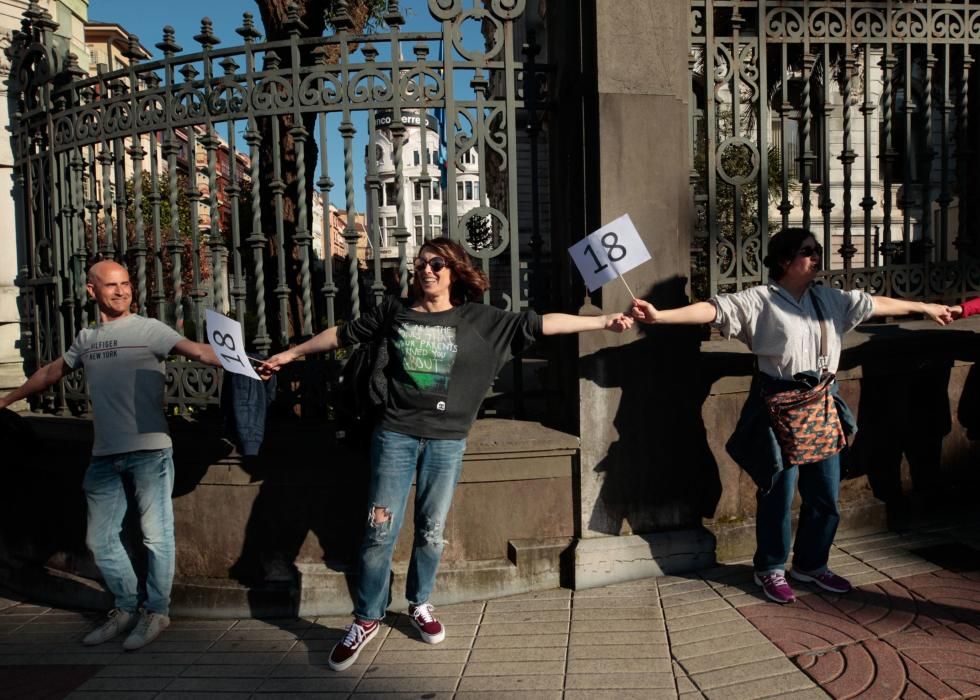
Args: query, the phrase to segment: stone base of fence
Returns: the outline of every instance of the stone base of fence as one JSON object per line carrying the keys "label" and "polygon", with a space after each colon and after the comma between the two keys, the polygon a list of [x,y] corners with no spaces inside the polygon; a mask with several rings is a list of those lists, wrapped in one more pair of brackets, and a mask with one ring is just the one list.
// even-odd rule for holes
{"label": "stone base of fence", "polygon": [[[220,617],[345,614],[350,611],[358,544],[366,520],[367,454],[337,441],[328,424],[314,421],[271,421],[263,458],[255,461],[244,459],[221,437],[218,424],[204,419],[172,422],[176,469],[174,508],[178,553],[172,606],[175,614]],[[557,587],[574,528],[573,474],[577,466],[578,438],[533,423],[490,419],[478,421],[469,438],[463,471],[445,531],[447,544],[434,599],[437,604],[489,598]],[[112,607],[84,544],[85,516],[81,485],[91,440],[91,423],[83,418],[24,415],[24,446],[9,463],[10,487],[4,491],[0,537],[0,582],[49,602],[83,608]],[[394,610],[401,607],[413,531],[411,509],[396,547],[392,593]],[[141,549],[137,520],[130,516],[124,527],[124,539],[139,567]]]}

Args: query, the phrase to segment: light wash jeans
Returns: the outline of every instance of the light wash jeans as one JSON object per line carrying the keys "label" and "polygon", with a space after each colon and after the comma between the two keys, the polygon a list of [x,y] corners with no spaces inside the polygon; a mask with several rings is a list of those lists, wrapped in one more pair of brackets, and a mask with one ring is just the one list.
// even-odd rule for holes
{"label": "light wash jeans", "polygon": [[[397,537],[403,522],[413,478],[416,482],[414,519],[415,527],[413,547],[406,585],[406,597],[411,604],[420,604],[428,601],[444,546],[443,531],[455,488],[460,475],[466,440],[431,439],[411,436],[378,428],[371,438],[371,479],[367,525],[360,553],[360,569],[354,613],[357,618],[365,620],[381,620],[389,602],[391,561]],[[381,523],[376,522],[375,512],[378,507],[384,509],[388,517]]]}
{"label": "light wash jeans", "polygon": [[[132,613],[141,607],[150,612],[168,614],[175,567],[174,519],[171,499],[174,481],[174,466],[171,448],[157,450],[139,451],[103,456],[93,456],[83,482],[88,508],[86,541],[107,586],[115,598],[115,607]],[[148,566],[145,600],[141,602],[137,578],[129,557],[120,539],[120,533],[128,505],[123,478],[132,480],[139,510],[143,541],[148,551]]]}
{"label": "light wash jeans", "polygon": [[784,569],[789,554],[792,529],[791,512],[797,481],[802,501],[793,552],[793,567],[808,574],[818,574],[826,570],[830,551],[840,519],[838,503],[840,479],[840,455],[836,454],[822,461],[788,468],[779,473],[770,491],[764,495],[761,491],[757,494],[757,513],[756,530],[757,548],[754,558],[755,572],[764,573]]}

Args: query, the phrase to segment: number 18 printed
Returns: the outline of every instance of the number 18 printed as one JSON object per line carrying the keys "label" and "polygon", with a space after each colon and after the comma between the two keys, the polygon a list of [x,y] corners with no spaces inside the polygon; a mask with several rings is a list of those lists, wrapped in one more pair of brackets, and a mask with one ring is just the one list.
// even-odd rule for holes
{"label": "number 18 printed", "polygon": [[214,350],[225,370],[250,377],[256,380],[260,379],[253,369],[245,352],[241,326],[238,322],[212,310],[206,309],[207,339]]}
{"label": "number 18 printed", "polygon": [[599,229],[569,248],[569,252],[581,274],[590,292],[594,291],[610,281],[650,259],[650,255],[629,216],[626,214]]}

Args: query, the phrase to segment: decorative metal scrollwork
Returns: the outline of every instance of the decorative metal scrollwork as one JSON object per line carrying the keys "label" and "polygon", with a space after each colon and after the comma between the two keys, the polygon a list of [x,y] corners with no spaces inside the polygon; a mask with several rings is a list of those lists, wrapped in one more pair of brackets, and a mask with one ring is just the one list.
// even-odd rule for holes
{"label": "decorative metal scrollwork", "polygon": [[[528,306],[528,273],[521,250],[543,248],[541,230],[518,237],[518,138],[540,138],[544,129],[519,130],[518,125],[545,123],[548,67],[533,63],[540,47],[527,36],[532,75],[526,76],[513,26],[525,10],[526,0],[428,0],[431,28],[406,34],[396,2],[385,16],[391,31],[357,35],[349,23],[327,37],[291,37],[262,44],[251,15],[243,16],[242,46],[220,46],[209,21],[193,39],[201,46],[185,55],[172,28],[164,28],[159,57],[89,76],[73,61],[61,68],[54,56],[51,19],[35,8],[12,47],[11,97],[18,102],[12,130],[16,154],[15,175],[31,225],[23,295],[45,333],[37,341],[46,359],[87,321],[83,265],[94,254],[131,264],[138,308],[200,338],[205,307],[241,315],[253,346],[266,352],[360,313],[362,288],[379,298],[384,274],[396,265],[400,274],[424,236],[444,234],[464,241],[471,221],[490,231],[479,245],[465,243],[498,281],[510,275],[510,288],[495,289],[489,301],[504,299],[515,309]],[[219,372],[182,361],[167,364],[167,402],[182,408],[216,402]],[[374,284],[364,285],[365,265],[357,259],[360,229],[367,231],[369,255],[386,256],[383,265],[368,261]],[[389,148],[382,168],[361,161],[361,138]],[[290,226],[268,225],[265,199],[292,216]],[[325,196],[322,208],[310,213],[311,189]],[[312,153],[319,157],[319,178],[310,177]],[[362,203],[354,193],[363,184],[371,203]],[[326,264],[334,257],[347,257],[348,266]],[[129,42],[132,56],[140,55],[135,37]],[[530,99],[518,90],[533,86]]]}
{"label": "decorative metal scrollwork", "polygon": [[[976,48],[980,43],[980,11],[967,3],[939,0],[910,3],[817,3],[801,0],[768,3],[692,1],[689,67],[694,95],[690,112],[693,131],[692,198],[707,197],[706,223],[693,233],[706,238],[706,256],[694,255],[692,277],[707,280],[707,294],[764,282],[759,258],[777,225],[807,226],[827,249],[823,283],[907,297],[953,300],[975,290],[972,256],[972,208],[959,200],[957,183],[973,172],[964,165],[974,157],[963,129],[969,124],[969,86]],[[749,242],[758,225],[758,245]]]}

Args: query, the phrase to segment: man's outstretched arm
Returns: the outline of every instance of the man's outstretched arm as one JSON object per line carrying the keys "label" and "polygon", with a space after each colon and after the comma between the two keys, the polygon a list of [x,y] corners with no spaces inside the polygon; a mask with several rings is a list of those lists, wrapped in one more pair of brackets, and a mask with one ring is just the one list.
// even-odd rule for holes
{"label": "man's outstretched arm", "polygon": [[45,365],[32,374],[21,386],[0,398],[0,410],[4,409],[14,403],[35,393],[43,391],[57,382],[64,376],[72,371],[65,362],[63,356]]}

